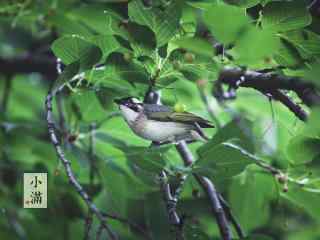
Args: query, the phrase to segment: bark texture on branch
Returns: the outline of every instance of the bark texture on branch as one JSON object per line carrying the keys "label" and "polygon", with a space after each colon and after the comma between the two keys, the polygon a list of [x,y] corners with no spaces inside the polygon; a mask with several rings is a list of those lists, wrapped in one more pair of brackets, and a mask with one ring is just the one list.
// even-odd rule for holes
{"label": "bark texture on branch", "polygon": [[[307,119],[307,113],[296,103],[286,95],[283,91],[294,91],[304,104],[310,107],[320,104],[320,95],[318,90],[313,83],[305,81],[298,77],[290,77],[273,73],[267,73],[243,69],[235,67],[226,67],[221,71],[218,79],[216,82],[213,94],[219,100],[230,99],[234,99],[236,90],[240,87],[252,88],[270,96],[274,99],[279,101],[283,104],[301,120],[304,121]],[[222,87],[223,84],[229,86],[228,92],[224,92]]]}

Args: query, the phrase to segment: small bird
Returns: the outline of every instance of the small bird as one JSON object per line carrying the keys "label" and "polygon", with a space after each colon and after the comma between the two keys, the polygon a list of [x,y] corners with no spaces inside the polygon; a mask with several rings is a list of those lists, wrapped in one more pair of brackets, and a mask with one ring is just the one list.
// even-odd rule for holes
{"label": "small bird", "polygon": [[197,140],[204,141],[208,140],[201,128],[212,128],[214,127],[212,123],[194,114],[187,112],[176,112],[171,108],[164,105],[143,103],[136,98],[132,97],[126,97],[128,98],[116,99],[114,100],[118,105],[125,120],[134,133],[143,138],[151,141],[156,144],[176,143],[182,140],[189,142],[192,142]]}

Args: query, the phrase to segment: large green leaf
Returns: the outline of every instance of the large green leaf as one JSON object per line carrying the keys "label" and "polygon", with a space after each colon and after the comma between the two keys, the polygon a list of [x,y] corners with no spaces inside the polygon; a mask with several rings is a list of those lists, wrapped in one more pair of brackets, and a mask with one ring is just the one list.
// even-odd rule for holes
{"label": "large green leaf", "polygon": [[109,35],[97,35],[90,38],[90,42],[94,43],[96,45],[101,49],[102,53],[103,54],[102,59],[106,59],[110,53],[114,52],[115,51],[120,48],[120,46],[119,44],[114,37],[115,36]]}
{"label": "large green leaf", "polygon": [[155,148],[135,147],[128,147],[124,149],[122,149],[126,155],[127,158],[130,163],[133,164],[138,167],[142,170],[147,172],[148,173],[158,174],[163,170],[166,165],[166,152],[169,150],[170,146],[168,147]]}
{"label": "large green leaf", "polygon": [[101,34],[108,34],[107,29],[108,31],[107,18],[108,10],[105,5],[100,4],[102,5],[92,4],[94,5],[83,5],[78,8],[74,9],[70,14],[71,15],[73,19],[75,19],[80,22],[84,25]]}
{"label": "large green leaf", "polygon": [[311,216],[318,221],[320,220],[320,209],[316,206],[319,206],[317,204],[320,200],[320,192],[311,192],[304,189],[304,188],[293,183],[290,183],[288,187],[288,192],[286,193],[282,193],[282,197],[283,197],[288,200],[300,209],[302,209],[308,213]]}
{"label": "large green leaf", "polygon": [[304,73],[305,80],[313,83],[318,87],[320,87],[320,82],[319,78],[320,72],[320,60],[319,60],[315,62],[314,63],[309,65],[307,70]]}
{"label": "large green leaf", "polygon": [[135,54],[137,57],[142,56],[149,56],[152,54],[156,47],[156,39],[155,35],[148,27],[134,23],[129,22],[126,26],[126,30],[128,31],[128,39],[130,43],[131,48],[133,49]]}
{"label": "large green leaf", "polygon": [[113,52],[115,53],[110,54],[107,59],[105,68],[93,70],[88,73],[88,77],[91,82],[98,84],[102,84],[107,87],[110,86],[111,88],[126,89],[132,88],[133,85],[138,83],[143,84],[149,84],[149,76],[145,69],[139,62],[132,59],[126,59],[124,54],[117,52]]}
{"label": "large green leaf", "polygon": [[225,4],[216,4],[211,7],[205,11],[203,17],[204,21],[210,30],[213,36],[221,43],[226,44],[233,43],[246,29],[249,25],[250,19],[246,14],[245,10],[237,7]]}
{"label": "large green leaf", "polygon": [[96,96],[95,92],[91,91],[88,91],[84,92],[80,92],[72,96],[74,100],[79,108],[81,116],[83,121],[88,122],[100,121],[106,117],[106,114],[104,110],[100,104]]}
{"label": "large green leaf", "polygon": [[155,33],[157,41],[157,46],[159,47],[165,44],[173,37],[174,37],[178,30],[179,26],[179,20],[181,16],[181,5],[180,1],[173,1],[162,10],[157,7],[152,7],[148,8],[143,4],[141,0],[133,0],[128,4],[128,8],[129,16],[131,20],[140,24],[147,26]]}
{"label": "large green leaf", "polygon": [[286,40],[294,45],[304,59],[308,59],[316,56],[320,56],[320,43],[319,45],[320,39],[320,35],[317,34],[313,32],[306,30],[295,30],[297,31],[292,31],[281,34],[282,38],[286,39]]}
{"label": "large green leaf", "polygon": [[314,158],[320,155],[320,139],[319,139],[308,137],[304,135],[298,135],[290,140],[287,151],[289,159],[293,164],[303,164],[311,162],[315,159]]}
{"label": "large green leaf", "polygon": [[[229,199],[233,211],[235,215],[238,219],[244,229],[247,231],[267,223],[269,217],[270,211],[270,201],[277,197],[277,192],[275,184],[272,176],[267,174],[262,173],[253,165],[252,168],[248,168],[246,172],[235,178],[234,178],[229,190]],[[247,239],[253,239],[252,237]]]}
{"label": "large green leaf", "polygon": [[181,48],[191,51],[195,53],[209,57],[213,57],[213,51],[214,53],[213,47],[210,43],[200,38],[192,37],[184,37],[174,40],[172,43],[180,47]]}
{"label": "large green leaf", "polygon": [[317,160],[320,156],[320,131],[319,122],[320,110],[316,107],[313,111],[306,124],[299,135],[296,136],[291,139],[287,148],[287,153],[290,161],[294,164],[304,164],[312,162],[313,160]]}
{"label": "large green leaf", "polygon": [[239,174],[244,171],[247,166],[248,165],[254,162],[255,158],[237,146],[231,143],[221,143],[209,149],[203,153],[201,152],[199,153],[200,157],[194,165],[194,171],[199,172],[208,176],[211,176],[218,179],[229,178]]}
{"label": "large green leaf", "polygon": [[65,14],[59,12],[57,13],[48,17],[48,22],[52,24],[57,30],[60,35],[66,35],[66,36],[74,34],[84,37],[88,37],[92,36],[92,32],[82,24],[81,23],[76,21],[69,16]]}
{"label": "large green leaf", "polygon": [[243,65],[254,64],[257,62],[267,58],[268,57],[272,57],[274,53],[278,51],[280,43],[279,38],[273,34],[271,30],[262,30],[255,27],[252,27],[249,29],[236,40],[234,50],[236,53],[237,62]]}
{"label": "large green leaf", "polygon": [[169,239],[170,239],[172,235],[170,232],[170,226],[168,221],[168,217],[166,209],[166,205],[164,201],[161,200],[162,197],[161,192],[153,192],[155,193],[148,194],[145,199],[145,201],[143,205],[144,215],[145,213],[146,224],[151,231],[152,239],[158,240]]}
{"label": "large green leaf", "polygon": [[254,149],[253,140],[251,139],[252,135],[251,130],[252,126],[252,122],[248,121],[250,120],[245,120],[238,121],[232,121],[227,124],[216,133],[208,142],[200,147],[197,151],[197,152],[200,156],[208,153],[205,153],[217,145],[227,141],[231,139],[236,139],[240,140],[238,145],[249,152],[253,153]]}
{"label": "large green leaf", "polygon": [[297,29],[302,28],[310,24],[312,19],[310,14],[306,6],[305,1],[297,0],[286,2],[280,1],[282,2],[272,2],[267,4],[263,10],[263,14],[262,23],[263,28],[269,28],[274,31],[280,32],[284,32]]}
{"label": "large green leaf", "polygon": [[98,63],[102,56],[102,52],[99,47],[93,44],[81,37],[76,35],[71,35],[73,36],[69,36],[58,38],[60,39],[55,40],[51,47],[51,48],[55,55],[63,61],[63,63],[68,64],[79,61],[81,70],[85,70],[88,69],[94,65],[94,64]]}
{"label": "large green leaf", "polygon": [[292,67],[296,67],[302,64],[302,59],[298,51],[294,45],[286,40],[287,39],[280,38],[280,43],[278,51],[275,53],[274,58],[279,65],[283,66]]}

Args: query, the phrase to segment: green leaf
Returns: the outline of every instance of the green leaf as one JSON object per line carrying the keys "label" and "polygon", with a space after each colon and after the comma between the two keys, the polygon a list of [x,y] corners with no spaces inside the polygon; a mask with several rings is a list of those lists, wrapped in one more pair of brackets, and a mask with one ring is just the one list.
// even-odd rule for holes
{"label": "green leaf", "polygon": [[320,139],[311,138],[304,135],[298,135],[290,140],[287,151],[289,159],[293,164],[303,164],[311,162],[315,159],[314,158],[320,154]]}
{"label": "green leaf", "polygon": [[298,51],[294,45],[286,40],[287,39],[280,38],[280,43],[279,48],[277,53],[275,53],[274,58],[279,65],[283,66],[292,67],[296,67],[302,64],[302,59]]}
{"label": "green leaf", "polygon": [[143,66],[133,59],[126,60],[124,54],[117,52],[113,52],[115,53],[110,54],[106,62],[106,68],[102,69],[93,70],[88,73],[88,77],[90,81],[107,87],[120,89],[132,89],[134,84],[138,83],[143,84],[149,84],[149,78],[148,74]]}
{"label": "green leaf", "polygon": [[313,83],[318,87],[320,87],[320,82],[319,78],[320,74],[320,61],[314,63],[307,67],[310,67],[304,72],[304,76],[306,81],[309,81]]}
{"label": "green leaf", "polygon": [[232,121],[227,124],[217,132],[210,141],[200,147],[197,151],[197,152],[200,156],[204,155],[208,151],[217,145],[227,141],[231,139],[239,139],[239,146],[249,152],[252,153],[254,152],[254,146],[253,142],[251,138],[251,134],[252,122],[249,121],[245,119],[239,122],[235,121]]}
{"label": "green leaf", "polygon": [[170,226],[168,220],[168,216],[166,213],[166,206],[164,201],[160,200],[162,197],[160,192],[153,192],[155,193],[148,194],[145,198],[144,204],[142,205],[144,210],[146,225],[151,232],[152,238],[156,240],[171,239],[172,234],[170,231]]}
{"label": "green leaf", "polygon": [[[234,213],[238,220],[241,224],[245,231],[249,231],[255,228],[266,224],[269,218],[270,214],[270,201],[276,198],[277,192],[274,180],[272,176],[267,174],[262,173],[256,166],[252,166],[252,168],[248,168],[246,172],[237,177],[233,179],[229,191],[229,198],[230,204]],[[247,238],[250,239],[260,239],[258,238]]]}
{"label": "green leaf", "polygon": [[165,154],[169,149],[170,147],[153,148],[137,147],[129,147],[125,149],[123,149],[129,162],[132,163],[141,169],[147,172],[148,173],[153,173],[157,174],[161,172],[164,168],[166,164],[165,158],[166,160]]}
{"label": "green leaf", "polygon": [[320,139],[320,127],[319,123],[320,115],[320,107],[314,107],[307,121],[307,123],[303,131],[303,133],[307,136]]}
{"label": "green leaf", "polygon": [[64,84],[68,82],[78,73],[80,69],[80,65],[79,61],[76,61],[66,66],[62,73],[60,74],[54,84],[54,88],[52,89],[56,89],[58,88]]}
{"label": "green leaf", "polygon": [[162,68],[159,74],[159,76],[156,80],[156,87],[159,89],[161,89],[168,86],[178,80],[184,77],[183,76],[179,71],[178,71],[174,69],[174,66],[173,66],[167,62]]}
{"label": "green leaf", "polygon": [[293,183],[289,183],[288,189],[288,193],[282,193],[281,196],[288,200],[300,209],[302,209],[308,213],[311,216],[318,221],[320,220],[320,210],[318,206],[318,204],[320,200],[320,192],[316,193],[308,191],[307,192],[304,188],[297,185]]}
{"label": "green leaf", "polygon": [[[205,23],[208,27],[212,34],[220,43],[227,44],[232,43],[240,36],[242,32],[244,32],[249,25],[250,19],[246,14],[245,10],[234,6],[223,4],[215,4],[204,12],[203,18]],[[223,18],[223,24],[220,23]]]}
{"label": "green leaf", "polygon": [[157,7],[152,7],[148,8],[143,4],[141,0],[132,0],[128,5],[128,10],[129,16],[131,20],[140,24],[147,26],[155,33],[157,41],[157,45],[158,47],[162,46],[168,42],[171,38],[175,36],[178,30],[180,17],[181,17],[181,5],[180,1],[173,1],[162,10]]}
{"label": "green leaf", "polygon": [[320,129],[319,125],[320,109],[315,107],[310,115],[306,125],[305,125],[300,134],[296,136],[291,139],[287,148],[287,152],[289,159],[292,163],[296,165],[309,163],[316,159],[316,157],[320,156]]}
{"label": "green leaf", "polygon": [[51,48],[55,55],[63,61],[67,65],[74,62],[79,61],[81,70],[85,70],[90,68],[100,60],[102,56],[102,52],[99,47],[89,42],[83,38],[79,36],[74,35],[72,36],[62,37],[54,41]]}
{"label": "green leaf", "polygon": [[253,163],[253,157],[242,149],[237,146],[233,144],[227,143],[223,143],[211,148],[204,153],[201,154],[199,160],[195,163],[194,167],[194,171],[208,176],[212,176],[219,179],[232,177],[239,174],[244,171],[244,170],[249,164]]}
{"label": "green leaf", "polygon": [[278,37],[273,34],[270,30],[262,30],[255,27],[251,27],[253,28],[248,29],[245,33],[241,35],[239,39],[236,41],[234,50],[237,54],[237,62],[241,64],[248,64],[252,63],[253,64],[268,57],[272,57],[272,55],[278,51],[280,43]]}
{"label": "green leaf", "polygon": [[130,43],[130,45],[134,51],[136,57],[143,56],[150,56],[155,49],[156,47],[156,42],[155,35],[148,27],[134,23],[129,22],[126,26],[126,28],[128,32],[128,39]]}
{"label": "green leaf", "polygon": [[95,94],[93,91],[88,91],[84,92],[81,92],[77,94],[74,94],[72,97],[76,103],[79,108],[82,118],[83,121],[88,122],[98,121],[103,119],[106,118],[106,114]]}
{"label": "green leaf", "polygon": [[63,14],[58,12],[58,13],[48,17],[48,22],[55,26],[60,35],[64,36],[65,35],[71,35],[75,34],[84,37],[88,37],[92,36],[92,33],[82,24],[74,20],[69,16],[67,14]]}
{"label": "green leaf", "polygon": [[89,5],[81,6],[77,8],[70,13],[71,16],[82,24],[90,28],[96,32],[102,34],[106,34],[108,25],[107,24],[107,16],[108,10],[105,10],[106,6],[104,5],[99,5],[95,4],[93,5]]}
{"label": "green leaf", "polygon": [[263,10],[263,14],[262,23],[263,28],[269,28],[274,31],[279,32],[284,32],[301,28],[307,26],[311,23],[312,19],[304,1],[298,0],[287,2],[272,2],[267,4]]}
{"label": "green leaf", "polygon": [[281,34],[281,37],[285,39],[294,45],[300,54],[302,58],[307,59],[317,56],[320,56],[320,43],[319,45],[320,39],[320,35],[317,34],[307,30],[295,30],[297,31],[292,31]]}
{"label": "green leaf", "polygon": [[182,37],[184,38],[179,38],[171,42],[181,48],[182,48],[201,55],[209,57],[213,57],[213,49],[212,45],[208,42],[202,39],[194,37]]}
{"label": "green leaf", "polygon": [[254,6],[260,3],[261,0],[225,0],[226,3],[234,5],[245,8],[249,8]]}
{"label": "green leaf", "polygon": [[119,43],[116,40],[113,35],[98,35],[90,38],[90,42],[91,42],[96,45],[101,49],[102,53],[102,59],[106,59],[111,53],[119,49],[120,47]]}

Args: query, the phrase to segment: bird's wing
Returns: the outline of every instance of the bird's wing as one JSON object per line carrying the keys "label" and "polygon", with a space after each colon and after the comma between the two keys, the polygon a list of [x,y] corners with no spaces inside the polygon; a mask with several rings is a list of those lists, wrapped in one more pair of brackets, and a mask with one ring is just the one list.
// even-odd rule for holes
{"label": "bird's wing", "polygon": [[211,122],[196,115],[192,113],[186,112],[173,112],[175,111],[167,112],[158,111],[154,112],[150,112],[147,114],[149,118],[154,120],[168,122],[166,121],[171,121],[185,123],[189,124],[198,123],[200,127],[205,128],[213,128],[214,126]]}

